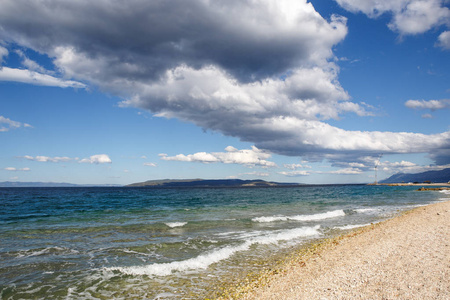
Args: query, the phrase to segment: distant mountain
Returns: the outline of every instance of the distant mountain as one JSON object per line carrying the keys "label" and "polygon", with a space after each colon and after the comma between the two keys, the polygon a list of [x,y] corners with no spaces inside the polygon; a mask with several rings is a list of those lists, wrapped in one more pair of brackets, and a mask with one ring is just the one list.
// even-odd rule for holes
{"label": "distant mountain", "polygon": [[94,185],[96,184],[88,185],[82,185],[67,183],[44,182],[13,182],[8,181],[4,182],[0,182],[0,187],[88,187],[113,186],[121,186],[119,185]]}
{"label": "distant mountain", "polygon": [[287,183],[269,182],[262,180],[251,180],[229,179],[208,180],[200,179],[193,179],[177,180],[165,179],[163,180],[153,180],[127,185],[127,187],[189,187],[258,187],[281,186],[295,186],[301,184],[295,183]]}
{"label": "distant mountain", "polygon": [[429,171],[421,173],[411,174],[401,173],[395,174],[388,178],[384,180],[380,181],[380,183],[388,183],[417,182],[422,183],[426,181],[429,181],[433,183],[446,183],[450,181],[450,168],[449,168],[438,171]]}
{"label": "distant mountain", "polygon": [[0,182],[0,187],[74,187],[79,185],[67,183],[42,182],[12,182],[6,181],[8,182]]}

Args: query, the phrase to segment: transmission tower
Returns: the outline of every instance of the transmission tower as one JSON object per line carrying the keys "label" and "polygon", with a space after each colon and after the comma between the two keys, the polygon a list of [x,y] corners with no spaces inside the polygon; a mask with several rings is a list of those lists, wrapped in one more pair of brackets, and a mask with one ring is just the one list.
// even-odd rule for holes
{"label": "transmission tower", "polygon": [[380,163],[381,158],[383,154],[380,154],[376,162],[375,163],[375,183],[373,184],[378,185],[377,174],[377,170]]}

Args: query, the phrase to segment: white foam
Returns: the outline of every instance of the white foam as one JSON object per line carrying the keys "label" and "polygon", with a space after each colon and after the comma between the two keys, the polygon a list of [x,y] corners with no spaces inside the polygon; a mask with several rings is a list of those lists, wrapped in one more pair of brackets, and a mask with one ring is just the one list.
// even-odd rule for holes
{"label": "white foam", "polygon": [[448,195],[450,195],[450,190],[441,190],[438,192]]}
{"label": "white foam", "polygon": [[71,249],[69,249],[64,247],[60,247],[54,246],[56,247],[49,247],[39,250],[23,250],[18,252],[17,258],[28,257],[38,256],[47,254],[52,253],[66,253],[75,254],[79,253],[78,251]]}
{"label": "white foam", "polygon": [[252,244],[266,244],[275,243],[282,240],[290,240],[298,238],[319,235],[319,231],[320,225],[313,227],[308,227],[286,230],[282,230],[265,236],[261,236],[250,239],[239,245],[235,246],[229,246],[206,253],[190,259],[168,263],[154,264],[143,266],[122,267],[110,268],[108,270],[116,270],[128,275],[166,276],[170,275],[174,272],[184,272],[190,270],[196,270],[205,269],[212,264],[219,262],[230,257],[237,252],[248,250]]}
{"label": "white foam", "polygon": [[164,223],[168,226],[172,228],[181,227],[185,226],[188,223],[186,222],[167,222],[169,223]]}
{"label": "white foam", "polygon": [[335,210],[333,211],[329,211],[329,212],[311,215],[307,215],[285,216],[281,216],[261,217],[257,217],[252,219],[252,221],[257,222],[263,223],[268,222],[287,221],[291,220],[296,221],[314,221],[345,216],[345,212],[342,210]]}
{"label": "white foam", "polygon": [[227,232],[217,233],[216,236],[227,236],[234,235],[242,232],[234,231],[230,231],[232,232]]}
{"label": "white foam", "polygon": [[320,234],[318,230],[320,229],[320,225],[317,225],[313,227],[307,227],[297,228],[286,230],[280,230],[270,234],[264,235],[251,239],[252,244],[254,243],[261,244],[265,244],[276,243],[279,241],[286,241],[296,239],[301,237],[305,237],[312,236]]}
{"label": "white foam", "polygon": [[363,208],[359,209],[355,209],[354,211],[358,213],[371,213],[381,211],[381,209],[377,208]]}
{"label": "white foam", "polygon": [[366,223],[368,224],[358,224],[352,225],[340,226],[336,226],[332,228],[342,230],[347,230],[363,227],[371,225],[371,223]]}

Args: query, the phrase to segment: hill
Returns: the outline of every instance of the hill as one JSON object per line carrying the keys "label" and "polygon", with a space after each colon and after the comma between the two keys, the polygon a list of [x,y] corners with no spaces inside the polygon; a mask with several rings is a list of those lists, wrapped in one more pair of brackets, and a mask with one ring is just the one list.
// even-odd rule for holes
{"label": "hill", "polygon": [[143,182],[130,184],[125,187],[129,187],[192,187],[252,187],[285,186],[296,186],[301,184],[295,183],[286,183],[270,182],[262,180],[251,180],[229,179],[206,180],[202,179],[185,179],[179,180],[165,179],[163,180],[151,180]]}
{"label": "hill", "polygon": [[15,182],[7,181],[5,182],[0,182],[0,187],[74,187],[79,185],[67,183],[44,182]]}
{"label": "hill", "polygon": [[449,168],[438,171],[430,171],[419,173],[413,174],[401,173],[395,174],[388,178],[384,180],[380,181],[380,183],[399,183],[406,182],[404,183],[413,182],[418,182],[422,183],[428,181],[434,183],[446,183],[450,181],[450,168]]}
{"label": "hill", "polygon": [[121,185],[113,184],[76,184],[68,183],[46,182],[17,182],[6,181],[4,182],[0,182],[0,187],[116,187]]}

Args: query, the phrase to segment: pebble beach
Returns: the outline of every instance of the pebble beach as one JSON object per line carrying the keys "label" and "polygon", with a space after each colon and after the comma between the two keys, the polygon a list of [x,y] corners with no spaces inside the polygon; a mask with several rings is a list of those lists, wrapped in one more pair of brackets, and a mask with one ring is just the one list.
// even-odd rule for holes
{"label": "pebble beach", "polygon": [[450,299],[450,200],[417,208],[404,213],[397,217],[320,243],[287,262],[277,271],[262,277],[251,285],[240,288],[240,292],[231,293],[224,298],[257,299]]}

